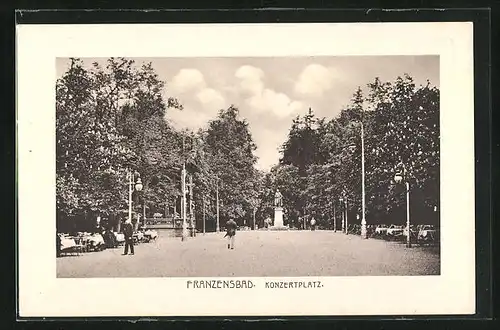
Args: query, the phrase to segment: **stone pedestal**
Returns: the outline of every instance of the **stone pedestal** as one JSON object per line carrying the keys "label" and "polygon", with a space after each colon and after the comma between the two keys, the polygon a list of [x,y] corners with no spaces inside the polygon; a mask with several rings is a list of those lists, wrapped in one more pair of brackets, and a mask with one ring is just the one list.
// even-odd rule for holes
{"label": "stone pedestal", "polygon": [[273,228],[274,227],[283,227],[283,208],[281,207],[275,207]]}
{"label": "stone pedestal", "polygon": [[283,221],[283,208],[281,207],[275,207],[274,217],[274,221],[273,226],[269,227],[270,230],[287,230],[289,229],[288,226],[284,226]]}

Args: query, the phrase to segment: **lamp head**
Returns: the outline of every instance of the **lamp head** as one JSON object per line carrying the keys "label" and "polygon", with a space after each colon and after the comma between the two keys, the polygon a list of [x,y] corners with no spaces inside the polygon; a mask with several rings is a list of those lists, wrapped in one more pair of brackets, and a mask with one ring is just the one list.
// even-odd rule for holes
{"label": "lamp head", "polygon": [[141,182],[140,176],[137,180],[135,187],[135,188],[137,191],[141,191],[143,187],[142,180]]}
{"label": "lamp head", "polygon": [[402,174],[398,173],[396,175],[395,173],[394,180],[395,182],[399,184],[400,183],[401,183],[403,179]]}

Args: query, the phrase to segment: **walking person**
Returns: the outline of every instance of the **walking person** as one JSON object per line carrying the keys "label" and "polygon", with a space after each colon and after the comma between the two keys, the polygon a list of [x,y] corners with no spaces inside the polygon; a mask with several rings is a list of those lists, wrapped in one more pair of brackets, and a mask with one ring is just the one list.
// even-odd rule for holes
{"label": "walking person", "polygon": [[226,222],[226,232],[225,237],[229,238],[228,239],[228,249],[234,249],[234,245],[236,232],[237,226],[236,222],[232,219],[230,219],[230,220]]}
{"label": "walking person", "polygon": [[315,231],[316,227],[316,221],[314,217],[311,219],[310,225],[311,223],[311,231]]}
{"label": "walking person", "polygon": [[124,225],[123,231],[125,239],[125,249],[123,255],[127,255],[128,253],[129,247],[130,245],[130,255],[134,255],[133,233],[133,228],[132,224],[130,220],[127,220]]}

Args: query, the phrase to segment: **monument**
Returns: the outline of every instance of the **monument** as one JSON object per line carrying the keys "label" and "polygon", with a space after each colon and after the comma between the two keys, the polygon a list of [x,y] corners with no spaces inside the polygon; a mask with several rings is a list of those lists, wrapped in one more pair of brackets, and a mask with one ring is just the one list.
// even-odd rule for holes
{"label": "monument", "polygon": [[283,224],[283,203],[282,199],[283,197],[279,190],[277,190],[275,194],[274,205],[274,221],[273,225],[270,229],[279,230],[285,230],[289,228]]}
{"label": "monument", "polygon": [[274,222],[273,225],[275,227],[283,227],[283,211],[282,196],[279,190],[277,190],[275,194]]}

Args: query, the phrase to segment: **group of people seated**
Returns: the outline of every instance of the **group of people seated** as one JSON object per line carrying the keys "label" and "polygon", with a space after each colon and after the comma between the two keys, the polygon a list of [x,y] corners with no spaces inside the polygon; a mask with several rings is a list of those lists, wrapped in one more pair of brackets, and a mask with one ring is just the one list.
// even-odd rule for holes
{"label": "group of people seated", "polygon": [[[79,254],[79,253],[95,251],[101,251],[107,248],[115,248],[124,244],[125,242],[125,235],[121,232],[114,231],[110,228],[98,228],[94,233],[86,232],[62,233],[57,233],[56,238],[57,257],[64,253]],[[158,233],[154,230],[141,228],[134,232],[133,237],[134,243],[138,243],[154,241],[158,237]]]}
{"label": "group of people seated", "polygon": [[74,233],[57,233],[56,238],[57,255],[59,256],[62,253],[79,253],[93,251],[99,251],[105,249],[105,244],[104,239],[102,235],[98,233],[80,232]]}

